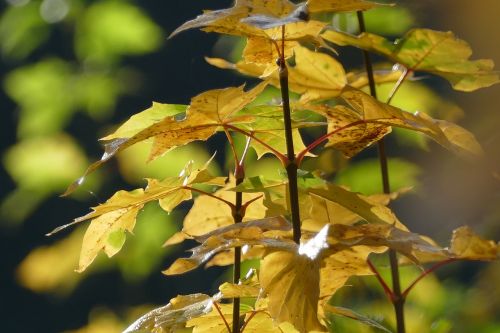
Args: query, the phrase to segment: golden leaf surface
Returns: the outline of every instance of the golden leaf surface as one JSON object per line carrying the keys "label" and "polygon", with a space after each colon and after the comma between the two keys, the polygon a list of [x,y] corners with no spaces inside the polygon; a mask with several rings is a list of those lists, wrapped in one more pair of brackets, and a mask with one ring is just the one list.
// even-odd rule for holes
{"label": "golden leaf surface", "polygon": [[[179,243],[186,239],[204,235],[222,227],[230,225],[234,223],[231,208],[225,203],[215,198],[205,195],[201,195],[196,198],[192,207],[184,219],[182,231],[175,234],[167,241],[165,245],[171,245]],[[264,218],[266,209],[262,203],[262,199],[258,199],[250,204],[246,210],[243,221],[255,220]],[[235,193],[224,189],[220,189],[213,194],[220,198],[234,203],[235,199]],[[256,198],[260,194],[246,193],[243,196],[243,203]]]}
{"label": "golden leaf surface", "polygon": [[433,118],[424,113],[410,113],[378,101],[369,95],[357,89],[346,86],[340,96],[350,107],[340,105],[333,108],[325,105],[315,105],[306,107],[326,117],[329,122],[329,132],[333,133],[329,138],[329,145],[343,152],[346,156],[351,157],[366,147],[377,141],[390,131],[389,125],[423,133],[447,149],[460,156],[467,158],[475,158],[483,156],[483,150],[472,133],[457,125],[447,121]]}
{"label": "golden leaf surface", "polygon": [[449,252],[451,253],[452,257],[461,259],[472,260],[494,260],[499,258],[499,245],[491,240],[485,240],[474,233],[471,228],[464,226],[453,231]]}
{"label": "golden leaf surface", "polygon": [[[305,103],[309,101],[327,99],[338,96],[346,84],[347,80],[344,68],[335,58],[322,53],[311,51],[305,47],[296,44],[293,49],[294,57],[294,66],[288,66],[288,72],[289,86],[290,90],[301,95],[301,102]],[[241,61],[236,64],[232,64],[222,59],[206,58],[209,63],[219,68],[236,70],[245,75],[256,77],[265,77],[274,86],[279,87],[279,76],[277,71],[278,67],[274,64],[253,63]],[[269,66],[273,66],[274,71],[269,71]]]}
{"label": "golden leaf surface", "polygon": [[170,177],[160,181],[153,179],[148,179],[148,186],[144,189],[137,189],[133,191],[118,191],[109,199],[105,203],[93,208],[93,211],[81,217],[77,218],[72,222],[53,230],[49,235],[73,225],[88,220],[92,220],[84,235],[79,264],[77,271],[82,272],[91,264],[102,249],[110,257],[116,254],[122,247],[126,238],[125,230],[132,233],[137,215],[146,203],[158,200],[161,207],[169,212],[183,201],[191,199],[191,191],[185,187],[192,184],[219,182],[218,178],[210,175],[206,169],[210,161],[198,170],[191,170],[192,163],[188,163],[178,177]]}
{"label": "golden leaf surface", "polygon": [[144,330],[148,330],[157,333],[171,333],[176,332],[177,329],[185,327],[185,323],[189,320],[207,313],[211,310],[213,302],[212,298],[204,294],[192,294],[190,295],[180,295],[170,300],[170,302],[166,305],[155,309],[147,313],[138,319],[127,328],[123,333],[141,332]]}
{"label": "golden leaf surface", "polygon": [[175,275],[184,273],[194,269],[206,262],[213,256],[218,253],[239,246],[249,245],[247,246],[257,245],[267,247],[287,247],[290,242],[285,240],[279,241],[276,237],[276,232],[280,232],[288,235],[291,228],[289,223],[281,217],[273,217],[260,220],[235,224],[220,228],[204,235],[194,238],[202,244],[190,250],[193,254],[188,258],[179,258],[167,269],[162,272],[167,275]]}
{"label": "golden leaf surface", "polygon": [[[159,117],[155,116],[162,113],[158,109],[164,108],[170,109],[163,105],[156,103],[149,109],[134,116],[114,133],[106,137],[105,151],[100,160],[91,164],[80,178],[70,185],[63,195],[69,195],[82,184],[86,176],[94,171],[119,152],[139,142],[153,138],[153,144],[148,160],[152,160],[175,148],[197,140],[206,140],[214,134],[222,125],[230,123],[247,122],[253,120],[248,117],[231,118],[231,116],[251,102],[262,92],[267,85],[266,80],[247,92],[243,91],[243,86],[211,90],[200,94],[192,99],[190,105],[187,109],[184,119],[179,120],[176,116]],[[122,135],[132,135],[129,137],[117,137]]]}
{"label": "golden leaf surface", "polygon": [[357,47],[383,55],[395,62],[404,65],[409,71],[422,71],[432,73],[448,80],[456,90],[465,91],[471,91],[481,88],[490,86],[499,82],[498,74],[493,72],[494,64],[491,59],[469,60],[472,53],[470,46],[464,41],[459,39],[451,32],[443,32],[426,29],[413,29],[402,38],[394,43],[380,36],[368,33],[364,33],[358,36],[354,36],[337,31],[329,30],[322,33],[322,38],[339,45],[349,45]]}
{"label": "golden leaf surface", "polygon": [[366,10],[374,8],[381,5],[376,3],[368,1],[362,0],[308,0],[307,3],[308,10],[312,13],[319,12],[338,12],[355,11]]}

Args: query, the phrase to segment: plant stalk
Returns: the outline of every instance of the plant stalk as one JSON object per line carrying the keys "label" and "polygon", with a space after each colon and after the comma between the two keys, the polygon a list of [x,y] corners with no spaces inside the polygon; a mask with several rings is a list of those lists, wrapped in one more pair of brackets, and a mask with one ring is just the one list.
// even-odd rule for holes
{"label": "plant stalk", "polygon": [[[399,269],[397,255],[396,251],[389,249],[389,257],[392,281],[392,293],[393,297],[391,298],[394,308],[396,319],[397,333],[405,333],[405,329],[404,308],[405,298],[402,294],[401,287]],[[383,137],[378,143],[378,153],[380,164],[383,189],[384,193],[389,194],[390,192],[390,185],[386,151]],[[368,78],[371,96],[377,99],[376,85],[375,87],[374,72],[369,52],[363,49],[364,60]],[[358,11],[357,14],[359,25],[359,29],[361,33],[367,32],[362,11]]]}
{"label": "plant stalk", "polygon": [[[242,210],[243,206],[243,192],[235,192],[235,204],[234,208],[232,212],[233,218],[235,224],[242,222],[243,216]],[[235,247],[234,250],[233,281],[234,284],[238,284],[240,280],[241,274],[241,247]],[[233,310],[232,333],[240,333],[240,298],[233,298]],[[235,172],[234,172],[236,187],[243,182],[245,176],[244,171],[243,160],[245,156],[248,146],[249,140],[247,142],[247,146],[241,160],[235,159]]]}
{"label": "plant stalk", "polygon": [[292,131],[291,113],[289,99],[288,71],[284,54],[284,36],[285,28],[283,25],[282,30],[282,52],[280,52],[279,65],[279,71],[280,87],[282,98],[282,103],[284,119],[286,145],[288,161],[286,167],[289,189],[289,202],[291,213],[293,232],[293,239],[296,244],[300,244],[301,232],[300,226],[301,226],[300,220],[299,201],[297,181],[297,175],[298,167],[294,150]]}

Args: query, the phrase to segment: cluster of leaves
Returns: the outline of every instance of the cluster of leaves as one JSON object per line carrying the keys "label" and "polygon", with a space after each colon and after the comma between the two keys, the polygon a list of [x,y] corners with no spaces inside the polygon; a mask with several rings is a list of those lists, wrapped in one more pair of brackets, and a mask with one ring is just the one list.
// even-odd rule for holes
{"label": "cluster of leaves", "polygon": [[[356,36],[333,30],[326,23],[313,19],[316,13],[370,10],[380,5],[369,1],[310,0],[297,5],[285,0],[237,0],[232,8],[206,12],[175,30],[172,35],[194,28],[244,37],[247,42],[242,59],[234,64],[222,59],[207,59],[210,64],[262,79],[254,88],[235,87],[206,91],[192,98],[190,105],[153,104],[151,108],[132,117],[104,140],[106,152],[64,194],[69,195],[80,186],[87,176],[119,152],[145,140],[153,139],[149,161],[194,141],[205,141],[220,131],[224,133],[233,149],[235,172],[227,177],[217,177],[207,171],[208,163],[196,171],[189,163],[176,178],[148,179],[148,187],[129,191],[119,191],[90,213],[54,231],[91,219],[83,240],[78,271],[83,272],[102,250],[110,257],[120,251],[126,239],[126,232],[133,232],[137,215],[147,202],[157,201],[167,213],[184,201],[192,199],[193,192],[199,194],[184,221],[183,229],[165,242],[168,246],[191,238],[198,243],[189,258],[179,258],[163,272],[167,275],[181,274],[203,265],[240,265],[240,259],[259,259],[260,268],[241,280],[238,273],[233,283],[223,283],[215,296],[196,294],[176,297],[167,305],[149,312],[132,324],[126,331],[172,332],[179,328],[192,327],[194,332],[320,332],[327,329],[332,314],[352,318],[387,332],[381,324],[351,310],[330,305],[329,298],[353,276],[376,274],[390,299],[395,297],[368,258],[370,254],[395,251],[412,263],[419,265],[435,261],[439,265],[456,260],[494,260],[498,258],[498,243],[480,238],[467,227],[455,229],[449,247],[442,248],[429,238],[409,231],[388,207],[389,202],[396,199],[399,193],[388,193],[365,196],[299,169],[304,158],[314,158],[312,153],[321,146],[336,149],[349,158],[379,141],[395,127],[424,134],[448,150],[465,158],[482,158],[482,149],[472,134],[454,123],[434,118],[424,113],[411,113],[378,100],[363,91],[373,78],[376,83],[394,82],[395,86],[391,100],[401,84],[415,73],[425,72],[444,77],[456,90],[471,91],[497,83],[499,79],[490,60],[469,60],[471,52],[467,44],[450,33],[421,29],[412,30],[403,38],[393,43],[379,36],[366,33]],[[332,55],[332,44],[357,47],[380,54],[399,66],[397,70],[371,73],[346,73],[341,63]],[[244,178],[244,159],[249,148],[254,148],[259,157],[269,153],[280,159],[287,174],[287,179]],[[256,104],[255,100],[270,85],[280,88],[283,99],[281,103]],[[321,128],[327,132],[305,145],[300,133],[309,128]],[[247,137],[246,151],[238,152],[232,138],[239,135]],[[401,294],[404,298],[427,271]],[[289,102],[288,88],[300,97]],[[255,300],[240,306],[239,298]]]}

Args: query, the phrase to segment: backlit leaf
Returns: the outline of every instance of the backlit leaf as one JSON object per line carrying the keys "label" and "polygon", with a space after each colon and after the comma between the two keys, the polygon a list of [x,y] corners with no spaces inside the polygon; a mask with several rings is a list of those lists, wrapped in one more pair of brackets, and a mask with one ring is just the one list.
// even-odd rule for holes
{"label": "backlit leaf", "polygon": [[173,333],[178,329],[184,327],[186,322],[191,319],[210,312],[214,300],[207,295],[201,294],[184,295],[180,295],[170,300],[170,302],[166,305],[155,309],[147,313],[130,325],[123,333],[129,333],[147,330],[162,333]]}
{"label": "backlit leaf", "polygon": [[[197,140],[206,140],[217,132],[217,128],[227,123],[234,123],[250,121],[247,117],[235,119],[230,117],[256,98],[268,83],[264,81],[248,92],[243,91],[243,87],[211,90],[203,93],[193,98],[186,112],[185,118],[180,120],[175,116],[168,116],[155,122],[157,112],[161,114],[166,111],[166,113],[175,112],[176,106],[156,104],[151,108],[145,111],[145,115],[138,114],[131,120],[118,129],[118,133],[127,133],[132,136],[118,137],[114,134],[104,138],[113,138],[105,143],[105,152],[99,161],[95,162],[88,167],[83,176],[70,185],[63,195],[69,195],[81,185],[87,175],[94,171],[120,151],[146,139],[153,138],[153,146],[148,160],[152,160],[175,148]],[[144,121],[143,128],[140,121]]]}
{"label": "backlit leaf", "polygon": [[262,30],[241,22],[242,19],[251,15],[264,15],[274,17],[282,17],[286,16],[295,10],[295,5],[291,2],[287,0],[236,0],[234,6],[230,8],[212,11],[207,11],[192,20],[185,23],[176,29],[170,36],[171,37],[183,31],[195,28],[202,28],[206,31],[230,34],[243,35],[263,35]]}
{"label": "backlit leaf", "polygon": [[210,233],[194,238],[203,244],[191,249],[192,255],[188,258],[179,258],[167,269],[162,272],[167,275],[174,275],[181,274],[196,268],[207,261],[215,254],[237,246],[250,245],[259,245],[281,247],[286,247],[289,242],[278,242],[271,238],[267,238],[268,234],[272,234],[277,231],[286,232],[291,229],[291,225],[281,217],[274,217],[265,219],[226,226],[210,232]]}
{"label": "backlit leaf", "polygon": [[105,203],[93,208],[93,212],[78,218],[68,224],[55,229],[49,235],[66,228],[71,225],[88,220],[92,220],[84,236],[80,258],[78,272],[82,272],[91,264],[102,249],[110,257],[117,253],[121,248],[125,240],[125,231],[132,233],[138,213],[147,202],[158,200],[161,207],[168,212],[182,202],[191,198],[191,191],[184,187],[192,184],[209,182],[215,178],[206,171],[207,164],[201,169],[192,171],[189,163],[178,177],[171,177],[160,181],[153,179],[148,179],[148,186],[144,189],[139,189],[132,191],[118,191],[109,199]]}
{"label": "backlit leaf", "polygon": [[380,36],[368,33],[355,36],[332,30],[325,31],[322,35],[325,39],[339,45],[350,45],[358,47],[384,55],[393,61],[404,65],[408,70],[429,72],[440,76],[448,80],[456,90],[467,91],[472,91],[483,87],[487,87],[499,82],[498,74],[493,71],[494,64],[492,60],[485,59],[469,61],[472,52],[468,44],[464,41],[459,39],[451,32],[443,32],[426,29],[415,29],[408,32],[402,39],[392,42]]}
{"label": "backlit leaf", "polygon": [[[294,66],[288,66],[289,83],[289,87],[291,91],[301,94],[301,101],[304,102],[321,99],[326,99],[338,96],[347,82],[346,75],[343,66],[335,59],[325,54],[311,51],[303,46],[297,45],[293,48],[294,56]],[[232,64],[221,59],[216,59],[206,58],[209,63],[220,68],[229,69],[235,69],[243,74],[256,77],[265,76],[273,86],[279,87],[279,76],[277,71],[268,72],[268,65],[255,63],[249,63],[241,61],[236,64]]]}
{"label": "backlit leaf", "polygon": [[259,278],[261,284],[268,299],[268,309],[272,317],[279,322],[290,322],[301,332],[307,332],[311,330],[322,330],[323,328],[318,319],[318,304],[320,292],[320,272],[322,252],[327,246],[325,234],[320,232],[314,238],[303,244],[295,251],[274,251],[265,256],[261,263],[261,268]]}
{"label": "backlit leaf", "polygon": [[373,2],[362,0],[308,0],[307,3],[308,10],[312,13],[317,12],[339,12],[352,11],[367,10],[381,5]]}
{"label": "backlit leaf", "polygon": [[464,226],[454,230],[449,250],[454,258],[473,260],[494,260],[499,258],[499,245],[492,241],[483,239],[477,235],[468,227]]}
{"label": "backlit leaf", "polygon": [[[231,209],[226,203],[209,196],[203,195],[196,198],[192,207],[184,219],[182,231],[174,235],[167,241],[165,245],[177,244],[187,238],[191,238],[203,235],[225,226],[233,224],[234,222]],[[245,213],[244,221],[255,220],[260,219],[265,217],[265,208],[262,204],[262,199],[256,201],[249,205]],[[230,202],[235,202],[235,193],[222,189],[214,193],[214,195]],[[247,193],[243,193],[243,203],[258,197],[260,194]]]}
{"label": "backlit leaf", "polygon": [[367,146],[383,137],[391,129],[387,126],[395,126],[410,130],[424,133],[442,146],[463,157],[470,158],[483,156],[483,150],[472,133],[455,124],[442,120],[435,119],[423,113],[409,113],[378,101],[372,97],[361,91],[347,86],[342,92],[341,97],[351,108],[340,105],[332,108],[328,106],[308,106],[306,107],[321,114],[329,120],[329,133],[337,132],[329,138],[329,145],[340,150],[347,156],[352,156]]}

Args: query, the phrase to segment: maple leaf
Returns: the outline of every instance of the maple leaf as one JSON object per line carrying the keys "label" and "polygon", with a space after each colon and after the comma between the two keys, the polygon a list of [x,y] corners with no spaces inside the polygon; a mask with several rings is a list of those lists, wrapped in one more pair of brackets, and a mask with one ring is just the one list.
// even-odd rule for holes
{"label": "maple leaf", "polygon": [[214,32],[242,36],[257,36],[275,40],[282,38],[280,25],[286,25],[289,32],[285,32],[285,40],[291,40],[309,37],[315,41],[319,31],[311,35],[307,27],[311,24],[325,26],[327,25],[317,21],[303,21],[307,16],[303,5],[296,5],[287,0],[237,0],[234,6],[230,8],[205,12],[194,19],[184,23],[171,34],[170,38],[183,31],[195,28],[200,28],[207,32]]}
{"label": "maple leaf", "polygon": [[331,146],[341,151],[348,157],[353,156],[366,147],[377,141],[390,132],[390,125],[423,133],[447,149],[465,158],[474,158],[483,156],[483,151],[473,134],[459,126],[450,122],[433,118],[424,113],[410,113],[378,101],[369,95],[357,89],[346,86],[340,96],[350,107],[340,105],[333,107],[325,105],[309,105],[304,107],[316,112],[326,117],[329,122],[329,132],[334,134],[329,137],[329,142],[327,146]]}
{"label": "maple leaf", "polygon": [[222,179],[210,175],[206,169],[210,160],[203,167],[197,170],[191,170],[192,162],[188,163],[178,177],[170,177],[160,181],[153,179],[148,179],[148,186],[144,189],[137,189],[133,191],[118,191],[104,203],[94,208],[92,212],[76,219],[72,222],[57,228],[47,235],[51,235],[70,226],[88,220],[92,220],[84,235],[77,272],[82,272],[91,264],[102,249],[110,257],[116,254],[122,247],[126,238],[125,231],[132,233],[134,228],[137,215],[147,202],[159,201],[160,207],[169,212],[183,201],[191,199],[191,191],[187,185],[206,183],[220,185]]}
{"label": "maple leaf", "polygon": [[453,258],[471,260],[493,260],[498,259],[500,246],[492,240],[485,240],[477,235],[468,227],[464,226],[456,229],[453,232],[452,237],[448,251]]}
{"label": "maple leaf", "polygon": [[474,60],[469,60],[472,52],[468,44],[464,41],[456,38],[452,32],[443,32],[426,29],[412,29],[403,38],[393,43],[382,37],[374,34],[364,33],[358,36],[354,36],[341,32],[330,30],[323,32],[321,37],[338,45],[350,45],[381,54],[395,62],[404,65],[409,71],[422,71],[432,73],[448,80],[456,90],[471,91],[481,88],[490,86],[499,82],[498,74],[492,71],[494,66],[493,61],[488,59]]}
{"label": "maple leaf", "polygon": [[272,317],[279,322],[289,322],[301,332],[307,332],[313,330],[324,330],[318,318],[318,304],[320,292],[320,269],[323,250],[328,247],[326,240],[327,234],[321,232],[306,243],[300,245],[289,251],[273,251],[265,256],[261,263],[259,279],[264,292],[268,299],[268,310]]}
{"label": "maple leaf", "polygon": [[[234,218],[230,207],[222,201],[210,196],[202,195],[196,198],[192,207],[184,219],[182,231],[174,234],[164,245],[171,245],[179,243],[186,239],[192,239],[206,234],[222,227],[234,224]],[[262,199],[257,199],[245,209],[245,214],[243,221],[255,220],[264,218],[266,209],[262,204]],[[216,191],[213,195],[227,201],[232,202],[236,201],[234,192],[227,191],[228,187],[234,186],[234,179],[232,183],[227,184],[225,188]],[[260,194],[246,193],[243,196],[243,201],[246,202],[258,198]]]}
{"label": "maple leaf", "polygon": [[355,11],[366,10],[374,8],[381,5],[376,3],[368,1],[362,0],[308,0],[307,3],[308,10],[312,13],[317,12],[338,12]]}
{"label": "maple leaf", "polygon": [[192,318],[197,317],[210,312],[213,304],[213,299],[207,295],[203,294],[192,294],[190,295],[180,295],[170,300],[170,302],[166,305],[155,309],[147,313],[138,319],[127,328],[123,333],[129,333],[147,330],[157,333],[174,333],[177,329],[185,327],[185,323]]}
{"label": "maple leaf", "polygon": [[253,118],[245,117],[232,118],[232,115],[254,100],[264,89],[268,85],[265,80],[246,93],[242,87],[210,90],[194,97],[186,111],[184,118],[179,120],[177,116],[158,117],[157,115],[163,113],[157,109],[178,110],[178,106],[163,105],[156,103],[149,109],[134,116],[114,133],[105,137],[105,151],[100,160],[90,165],[81,177],[68,187],[63,196],[71,194],[82,184],[86,176],[98,168],[119,152],[139,142],[152,138],[154,139],[149,158],[152,160],[175,148],[197,140],[206,140],[217,132],[218,128],[226,124],[251,121]]}
{"label": "maple leaf", "polygon": [[[338,96],[347,82],[345,71],[342,65],[332,57],[322,53],[314,52],[300,45],[296,45],[292,48],[294,56],[294,66],[288,66],[289,87],[291,91],[301,94],[301,102],[306,102],[316,100],[327,99]],[[274,86],[279,87],[279,76],[276,70],[276,66],[272,67],[273,71],[269,72],[268,68],[269,64],[255,63],[241,61],[236,64],[232,64],[222,59],[205,58],[209,63],[217,67],[225,69],[233,69],[237,70],[243,74],[256,77],[265,77]]]}
{"label": "maple leaf", "polygon": [[191,248],[192,255],[188,258],[179,258],[167,269],[162,272],[167,275],[174,275],[181,274],[194,269],[207,261],[215,254],[238,246],[251,245],[259,245],[271,247],[276,246],[283,247],[292,241],[286,241],[278,242],[272,237],[276,235],[276,231],[283,233],[288,236],[291,225],[281,217],[273,217],[260,220],[235,224],[220,228],[201,236],[194,238],[202,244],[192,249]]}

